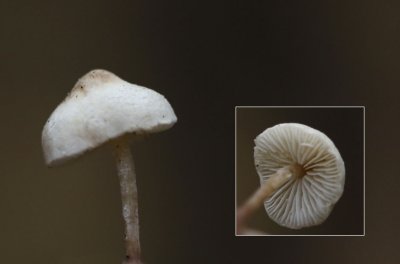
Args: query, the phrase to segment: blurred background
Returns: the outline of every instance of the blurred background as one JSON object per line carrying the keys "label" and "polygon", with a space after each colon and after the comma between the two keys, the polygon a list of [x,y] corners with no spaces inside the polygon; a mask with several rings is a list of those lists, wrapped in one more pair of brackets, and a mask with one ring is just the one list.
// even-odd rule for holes
{"label": "blurred background", "polygon": [[[42,127],[53,110],[63,99],[79,77],[94,68],[104,68],[131,82],[152,88],[166,96],[174,108],[179,120],[172,129],[131,145],[137,167],[143,259],[147,263],[252,263],[273,261],[286,262],[320,263],[322,255],[326,263],[370,262],[395,263],[400,257],[397,247],[399,234],[397,205],[399,197],[398,156],[399,138],[399,55],[400,5],[398,1],[199,1],[131,1],[125,0],[103,1],[42,1],[0,0],[0,61],[1,93],[0,110],[2,150],[0,156],[0,263],[120,263],[123,256],[123,227],[117,178],[113,159],[107,147],[60,167],[49,169],[44,165],[40,142]],[[310,238],[243,238],[234,236],[235,192],[234,119],[235,105],[366,105],[366,237]]]}
{"label": "blurred background", "polygon": [[306,108],[286,107],[280,108],[258,107],[236,107],[236,197],[238,206],[245,202],[260,186],[260,179],[254,164],[254,139],[266,129],[282,123],[301,123],[323,132],[332,140],[338,150],[345,164],[346,175],[343,195],[335,205],[333,210],[329,216],[321,225],[295,230],[282,227],[270,219],[263,207],[256,211],[248,223],[248,226],[273,235],[364,235],[364,168],[363,159],[364,151],[363,147],[364,131],[363,123],[364,117],[363,108]]}

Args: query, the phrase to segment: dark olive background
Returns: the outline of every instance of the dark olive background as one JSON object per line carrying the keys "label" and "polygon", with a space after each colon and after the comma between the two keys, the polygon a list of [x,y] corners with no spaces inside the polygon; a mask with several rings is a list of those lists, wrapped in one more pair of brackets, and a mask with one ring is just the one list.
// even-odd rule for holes
{"label": "dark olive background", "polygon": [[[166,96],[174,107],[179,120],[173,129],[132,145],[138,173],[143,259],[148,263],[258,263],[275,262],[332,263],[365,262],[394,263],[399,257],[399,213],[397,209],[399,196],[398,149],[399,145],[398,104],[399,67],[400,55],[398,1],[210,1],[100,1],[38,1],[0,0],[0,67],[1,87],[0,118],[1,122],[0,211],[0,263],[120,263],[123,253],[122,232],[118,184],[113,161],[107,147],[59,168],[48,169],[44,166],[40,141],[42,127],[51,112],[63,99],[79,76],[94,68],[105,68],[132,82],[153,88]],[[366,105],[366,237],[312,238],[250,238],[234,236],[235,189],[234,176],[234,105]]]}
{"label": "dark olive background", "polygon": [[351,235],[364,235],[364,167],[363,163],[364,153],[363,143],[364,135],[364,119],[363,108],[306,108],[286,107],[280,108],[236,107],[236,194],[238,206],[244,202],[260,185],[260,180],[254,165],[254,138],[268,128],[283,123],[299,123],[307,125],[325,133],[334,143],[338,149],[345,163],[346,177],[343,195],[337,203],[327,220],[322,225],[296,230],[292,230],[280,226],[270,219],[263,208],[259,209],[248,223],[250,227],[275,235]]}

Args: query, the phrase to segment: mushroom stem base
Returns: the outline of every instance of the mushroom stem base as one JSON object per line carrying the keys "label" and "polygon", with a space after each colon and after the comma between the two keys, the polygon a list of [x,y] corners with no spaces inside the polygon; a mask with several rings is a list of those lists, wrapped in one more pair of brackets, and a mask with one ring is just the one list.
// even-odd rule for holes
{"label": "mushroom stem base", "polygon": [[122,138],[113,142],[115,156],[120,184],[122,203],[122,213],[125,224],[125,234],[126,256],[126,260],[122,263],[131,264],[140,264],[140,253],[141,253],[139,237],[139,227],[138,204],[138,197],[136,181],[136,177],[133,160],[129,146],[126,140]]}
{"label": "mushroom stem base", "polygon": [[269,179],[255,192],[253,194],[243,205],[238,208],[237,213],[237,224],[236,222],[237,230],[237,234],[244,234],[247,228],[246,224],[248,220],[255,211],[260,207],[261,207],[265,200],[271,195],[279,188],[285,184],[292,176],[292,173],[289,167],[285,167],[278,170],[275,174],[271,175]]}

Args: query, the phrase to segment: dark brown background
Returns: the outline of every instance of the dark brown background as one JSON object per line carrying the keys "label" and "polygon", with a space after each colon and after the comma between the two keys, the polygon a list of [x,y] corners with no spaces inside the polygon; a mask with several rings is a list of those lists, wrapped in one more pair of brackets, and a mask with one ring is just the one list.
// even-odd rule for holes
{"label": "dark brown background", "polygon": [[[0,118],[1,122],[0,213],[0,263],[119,263],[123,254],[122,229],[117,178],[111,154],[105,148],[63,167],[48,170],[44,165],[40,142],[41,129],[51,112],[70,90],[77,78],[93,68],[106,68],[128,80],[154,89],[167,96],[177,113],[179,122],[173,129],[132,146],[137,165],[139,189],[143,256],[147,263],[226,263],[287,262],[320,263],[322,258],[328,263],[368,262],[393,263],[398,258],[399,214],[397,208],[399,197],[398,147],[399,85],[399,4],[397,0],[381,1],[212,1],[77,1],[38,1],[0,0],[0,67],[1,87]],[[234,231],[234,105],[366,105],[366,237],[348,238],[235,238]]]}
{"label": "dark brown background", "polygon": [[364,133],[364,119],[363,108],[348,107],[336,108],[325,107],[311,108],[284,107],[280,108],[260,107],[236,107],[236,200],[238,205],[242,204],[260,185],[260,179],[254,165],[254,139],[266,129],[281,123],[299,123],[307,125],[324,133],[332,140],[338,149],[345,164],[346,175],[344,191],[342,196],[327,219],[323,224],[317,226],[295,230],[282,227],[269,218],[264,208],[260,208],[248,223],[250,227],[275,235],[364,235],[364,167],[363,163],[364,153],[363,145]]}

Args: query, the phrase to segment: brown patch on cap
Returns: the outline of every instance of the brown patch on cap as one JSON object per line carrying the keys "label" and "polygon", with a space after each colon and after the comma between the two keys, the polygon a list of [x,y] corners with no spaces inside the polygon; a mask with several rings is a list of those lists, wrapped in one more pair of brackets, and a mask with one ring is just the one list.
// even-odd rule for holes
{"label": "brown patch on cap", "polygon": [[96,69],[89,72],[79,79],[65,99],[74,97],[75,98],[86,95],[89,89],[93,87],[101,87],[101,84],[103,84],[120,79],[116,75],[106,70],[100,69]]}
{"label": "brown patch on cap", "polygon": [[106,70],[100,69],[96,69],[91,71],[90,72],[81,78],[82,79],[84,79],[86,77],[93,79],[95,79],[101,82],[105,83],[119,78],[114,74]]}

